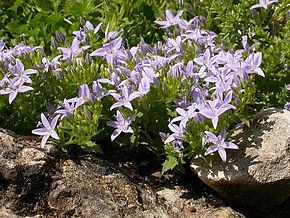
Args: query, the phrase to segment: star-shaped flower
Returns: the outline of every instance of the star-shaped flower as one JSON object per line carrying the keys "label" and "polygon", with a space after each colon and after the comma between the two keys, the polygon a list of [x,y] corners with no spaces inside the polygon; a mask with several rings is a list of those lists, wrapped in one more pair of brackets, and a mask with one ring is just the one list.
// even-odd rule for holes
{"label": "star-shaped flower", "polygon": [[42,140],[41,141],[41,148],[44,148],[47,141],[49,137],[51,137],[58,140],[59,139],[60,139],[55,130],[54,130],[56,126],[58,120],[60,116],[58,115],[55,117],[53,119],[50,123],[42,112],[41,117],[42,125],[43,127],[36,129],[32,130],[32,133],[38,135],[43,136]]}
{"label": "star-shaped flower", "polygon": [[112,141],[119,135],[123,132],[126,133],[132,133],[134,132],[132,128],[129,126],[132,122],[133,121],[133,117],[132,116],[127,119],[125,119],[119,111],[118,109],[116,117],[115,115],[116,121],[108,121],[107,124],[109,126],[115,128],[111,136],[111,139]]}
{"label": "star-shaped flower", "polygon": [[270,5],[270,4],[278,2],[278,0],[259,0],[259,4],[254,5],[249,9],[251,10],[257,8],[263,7],[263,8],[267,9],[268,5]]}
{"label": "star-shaped flower", "polygon": [[208,155],[217,151],[224,163],[225,162],[226,162],[227,157],[226,153],[226,149],[239,149],[237,145],[231,142],[227,142],[225,141],[226,137],[226,131],[224,127],[219,135],[217,136],[210,132],[206,131],[205,132],[205,136],[203,140],[206,143],[212,143],[212,145],[206,150],[205,155]]}

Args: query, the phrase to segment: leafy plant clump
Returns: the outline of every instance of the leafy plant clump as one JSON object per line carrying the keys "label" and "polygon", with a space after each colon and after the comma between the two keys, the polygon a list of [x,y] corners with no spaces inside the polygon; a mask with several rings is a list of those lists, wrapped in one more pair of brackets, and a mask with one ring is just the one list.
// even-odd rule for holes
{"label": "leafy plant clump", "polygon": [[[267,77],[267,72],[261,69],[262,57],[268,56],[259,51],[261,47],[247,31],[236,34],[234,39],[222,37],[222,32],[215,33],[206,29],[212,25],[216,30],[222,26],[213,24],[210,19],[207,23],[204,17],[197,16],[190,19],[182,18],[190,14],[180,11],[175,14],[166,9],[165,18],[156,20],[151,26],[159,26],[157,39],[150,39],[150,43],[141,38],[135,46],[128,42],[126,32],[116,28],[118,21],[107,24],[82,20],[82,28],[72,32],[72,36],[67,36],[59,32],[51,40],[51,45],[49,49],[42,46],[29,46],[23,41],[11,47],[0,41],[0,72],[3,76],[0,82],[0,119],[6,128],[16,129],[42,136],[41,147],[44,147],[49,138],[55,141],[64,148],[79,146],[84,150],[90,152],[101,152],[102,142],[109,140],[123,146],[145,146],[159,155],[164,156],[163,172],[175,168],[183,172],[183,165],[196,156],[202,157],[211,166],[211,154],[217,151],[223,161],[227,161],[226,149],[239,149],[230,138],[237,124],[248,124],[247,106],[255,103],[255,90],[254,81],[260,81],[259,77]],[[275,1],[270,1],[267,5],[257,4],[252,6],[252,10],[263,10],[274,5]],[[187,6],[184,2],[180,0],[180,6]],[[137,41],[138,37],[133,37],[131,42]],[[287,92],[284,93],[283,99],[287,99]],[[203,4],[210,3],[204,0]]]}

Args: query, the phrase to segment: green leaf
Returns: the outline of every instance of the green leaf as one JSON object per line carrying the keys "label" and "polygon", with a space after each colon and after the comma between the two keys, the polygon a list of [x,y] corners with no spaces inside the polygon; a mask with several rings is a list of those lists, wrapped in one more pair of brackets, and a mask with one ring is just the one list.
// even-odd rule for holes
{"label": "green leaf", "polygon": [[100,153],[102,153],[102,151],[99,145],[94,142],[90,141],[87,142],[83,145],[81,145],[82,149],[89,152]]}
{"label": "green leaf", "polygon": [[177,167],[178,162],[176,158],[177,157],[171,156],[169,155],[165,161],[162,165],[163,166],[162,169],[162,174],[167,171],[170,170],[172,170],[176,165]]}
{"label": "green leaf", "polygon": [[249,118],[245,116],[241,116],[239,117],[242,122],[248,127],[250,127],[250,125]]}

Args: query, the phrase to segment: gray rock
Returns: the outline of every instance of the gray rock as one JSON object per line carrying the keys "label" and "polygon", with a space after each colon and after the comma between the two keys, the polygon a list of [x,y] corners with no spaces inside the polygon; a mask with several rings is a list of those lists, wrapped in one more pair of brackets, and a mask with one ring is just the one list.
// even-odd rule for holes
{"label": "gray rock", "polygon": [[24,177],[35,175],[39,174],[45,164],[45,153],[35,148],[25,148],[19,152],[17,160],[16,161],[20,167],[25,168],[22,170]]}
{"label": "gray rock", "polygon": [[267,211],[276,205],[280,204],[290,197],[290,111],[279,109],[269,109],[258,113],[251,118],[251,128],[246,127],[234,136],[235,141],[240,149],[238,150],[227,150],[229,158],[228,163],[223,163],[216,154],[213,161],[213,168],[209,168],[200,158],[193,159],[191,166],[192,170],[197,173],[201,180],[215,190],[228,201],[240,206],[251,207],[263,211]]}
{"label": "gray rock", "polygon": [[19,216],[15,215],[11,210],[7,209],[3,206],[0,205],[0,218],[19,218]]}

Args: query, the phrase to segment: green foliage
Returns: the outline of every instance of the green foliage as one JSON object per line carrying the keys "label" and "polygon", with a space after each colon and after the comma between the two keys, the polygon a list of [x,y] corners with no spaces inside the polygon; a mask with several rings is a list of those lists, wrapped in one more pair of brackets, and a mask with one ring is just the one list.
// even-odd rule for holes
{"label": "green foliage", "polygon": [[132,0],[112,0],[108,1],[94,0],[12,0],[0,2],[0,7],[3,11],[0,20],[1,28],[0,33],[0,37],[6,41],[10,38],[17,38],[22,34],[26,35],[29,44],[37,45],[41,45],[45,47],[46,52],[48,52],[51,38],[57,31],[70,36],[72,31],[76,30],[83,25],[83,20],[88,20],[95,25],[101,22],[110,23],[111,29],[123,30],[123,34],[130,45],[134,45],[139,42],[142,37],[147,41],[155,42],[159,40],[161,36],[161,31],[157,29],[154,22],[164,11],[170,5],[178,6],[177,2],[170,1],[166,2],[162,1],[142,0],[130,1]]}
{"label": "green foliage", "polygon": [[[159,133],[168,129],[168,120],[177,116],[173,99],[181,99],[183,92],[189,92],[182,88],[179,78],[167,77],[168,69],[163,69],[158,72],[161,78],[159,88],[151,87],[150,93],[139,100],[132,103],[135,110],[133,114],[135,119],[133,126],[134,132],[130,137],[120,136],[116,143],[137,146],[141,143],[149,144],[150,149],[159,154],[166,156],[162,172],[176,168],[180,171],[184,171],[182,165],[196,155],[204,153],[201,139],[203,130],[219,132],[224,127],[232,129],[235,124],[240,121],[248,125],[249,114],[248,109],[249,105],[258,110],[269,107],[283,107],[290,95],[285,86],[290,83],[290,22],[289,18],[290,0],[281,1],[277,4],[270,5],[268,9],[260,8],[251,11],[250,7],[258,2],[254,0],[202,0],[185,0],[184,6],[180,6],[176,0],[163,1],[159,0],[57,0],[6,0],[0,2],[0,9],[3,11],[0,18],[0,37],[11,47],[20,41],[25,41],[27,45],[42,45],[45,50],[37,49],[28,55],[18,57],[23,63],[26,69],[30,68],[37,69],[42,60],[44,53],[51,59],[59,54],[58,50],[51,47],[51,38],[56,36],[57,31],[61,33],[67,38],[62,42],[57,42],[59,47],[69,47],[73,31],[83,28],[84,23],[88,20],[95,26],[101,22],[105,23],[98,34],[88,33],[88,42],[91,47],[88,52],[92,52],[94,48],[100,48],[104,42],[105,25],[109,24],[109,30],[120,30],[126,48],[134,46],[142,39],[146,42],[153,44],[166,38],[164,31],[157,27],[154,22],[159,17],[164,17],[165,8],[177,11],[184,10],[184,18],[188,20],[196,16],[204,16],[208,22],[202,26],[217,33],[219,43],[226,49],[230,48],[234,50],[241,48],[241,37],[246,34],[250,45],[254,44],[256,50],[262,52],[263,56],[262,69],[265,73],[265,79],[257,77],[250,78],[249,84],[241,84],[246,94],[240,93],[238,97],[241,103],[234,112],[228,112],[223,116],[216,130],[212,128],[210,121],[197,124],[192,122],[188,127],[184,140],[187,144],[183,151],[185,155],[181,156],[173,150],[171,145],[164,145],[164,141],[159,137]],[[59,73],[41,71],[33,77],[33,91],[20,93],[11,105],[7,104],[8,96],[0,95],[0,119],[1,127],[10,129],[22,134],[29,134],[35,127],[40,114],[47,109],[48,105],[58,105],[62,100],[76,97],[79,86],[85,83],[91,87],[94,80],[107,77],[112,69],[100,58],[93,63],[85,61],[86,57],[79,53],[77,58],[81,59],[81,67],[75,59],[71,62],[63,62]],[[75,111],[72,119],[66,117],[61,120],[57,128],[61,146],[67,148],[73,145],[78,145],[87,152],[101,152],[99,142],[110,137],[111,131],[106,124],[114,115],[110,108],[113,102],[112,96],[108,98],[84,104]],[[197,48],[185,47],[188,51],[183,60],[186,63],[198,54]],[[127,118],[132,114],[130,110],[122,107],[121,112]],[[0,74],[4,75],[7,69],[3,66],[0,58]],[[104,84],[104,90],[110,90],[110,85]],[[204,159],[211,165],[211,157]],[[188,84],[192,81],[182,81]],[[136,63],[132,63],[133,70]]]}
{"label": "green foliage", "polygon": [[82,106],[75,111],[73,116],[71,119],[66,117],[62,119],[58,127],[58,131],[60,138],[60,145],[66,148],[70,147],[72,145],[79,145],[84,151],[89,152],[101,152],[100,145],[96,144],[97,143],[91,141],[94,137],[98,137],[101,133],[104,134],[103,131],[106,127],[100,127],[101,114],[102,110],[102,106],[99,101]]}
{"label": "green foliage", "polygon": [[269,5],[268,9],[261,8],[251,11],[250,7],[259,2],[252,0],[235,1],[231,0],[222,1],[216,0],[205,0],[203,1],[194,1],[190,10],[186,11],[188,14],[196,16],[201,15],[205,16],[207,21],[207,28],[219,34],[222,43],[227,47],[236,48],[240,47],[241,35],[248,35],[250,44],[256,44],[257,49],[263,53],[263,57],[262,68],[267,78],[257,78],[255,82],[256,86],[256,99],[255,108],[259,109],[271,107],[283,107],[288,98],[287,92],[285,86],[290,83],[289,63],[290,57],[289,48],[290,50],[290,24],[288,11],[290,10],[290,0],[284,0],[275,4]]}

